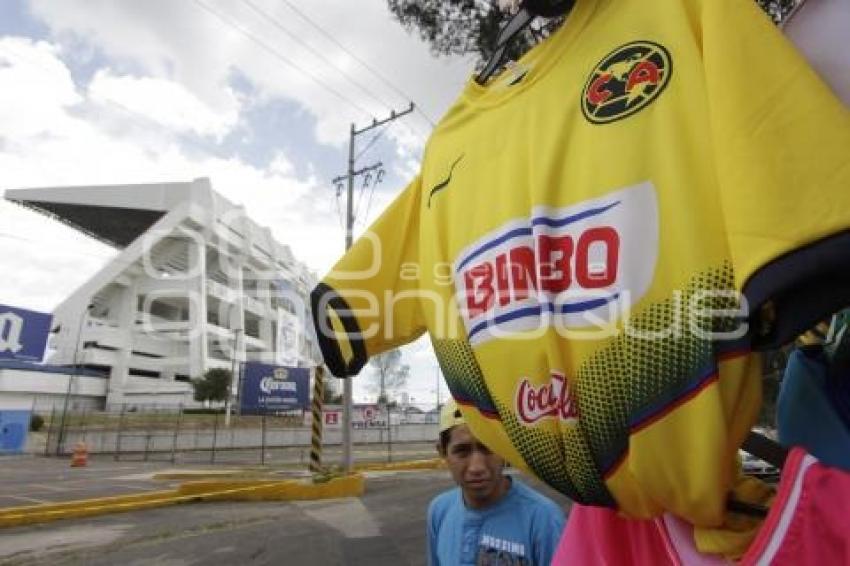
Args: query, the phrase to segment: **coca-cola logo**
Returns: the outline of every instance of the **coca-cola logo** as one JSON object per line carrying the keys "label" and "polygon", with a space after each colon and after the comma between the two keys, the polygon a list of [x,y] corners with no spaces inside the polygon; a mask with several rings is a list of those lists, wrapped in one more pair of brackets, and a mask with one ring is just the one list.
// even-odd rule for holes
{"label": "coca-cola logo", "polygon": [[517,415],[524,424],[531,425],[547,417],[556,418],[563,422],[570,423],[576,422],[579,417],[577,402],[568,382],[563,374],[553,371],[549,382],[536,386],[532,384],[528,378],[524,378],[519,385],[516,396]]}

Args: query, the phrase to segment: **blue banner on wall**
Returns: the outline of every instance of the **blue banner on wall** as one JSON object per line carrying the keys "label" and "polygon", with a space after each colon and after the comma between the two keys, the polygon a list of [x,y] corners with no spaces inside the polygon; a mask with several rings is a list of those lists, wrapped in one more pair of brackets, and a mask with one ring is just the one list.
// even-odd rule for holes
{"label": "blue banner on wall", "polygon": [[23,452],[26,445],[30,422],[30,410],[0,410],[0,455],[13,454],[19,454]]}
{"label": "blue banner on wall", "polygon": [[5,305],[0,305],[0,359],[12,359],[16,360],[42,362],[52,321],[52,315],[13,307]]}
{"label": "blue banner on wall", "polygon": [[309,402],[310,372],[309,368],[297,368],[276,366],[254,362],[248,362],[244,364],[241,390],[241,410],[243,414],[254,414],[287,412],[297,409],[309,409]]}

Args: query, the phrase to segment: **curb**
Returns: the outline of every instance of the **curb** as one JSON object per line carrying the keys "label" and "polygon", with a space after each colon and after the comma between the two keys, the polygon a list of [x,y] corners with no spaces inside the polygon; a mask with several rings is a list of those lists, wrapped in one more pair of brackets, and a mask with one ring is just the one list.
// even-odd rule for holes
{"label": "curb", "polygon": [[251,501],[278,501],[324,499],[362,496],[365,491],[365,477],[359,473],[354,475],[335,478],[323,483],[313,483],[288,480],[255,481],[247,480],[215,481],[195,481],[181,484],[177,491],[183,496],[201,497],[206,500]]}
{"label": "curb", "polygon": [[393,463],[367,464],[363,464],[356,467],[358,471],[381,471],[430,470],[443,469],[447,466],[442,458],[433,458],[433,459],[409,461]]}
{"label": "curb", "polygon": [[[207,470],[157,473],[152,476],[152,480],[202,481],[227,480],[231,479],[235,481],[248,480],[260,481],[278,479],[282,473],[278,470],[235,469],[226,471]],[[363,463],[355,466],[356,471],[392,471],[444,469],[446,467],[444,462],[440,457],[431,459],[404,461],[392,463]],[[289,471],[289,475],[296,475],[297,471]]]}
{"label": "curb", "polygon": [[0,527],[11,527],[70,518],[77,518],[93,516],[109,513],[131,511],[174,504],[183,502],[181,497],[177,499],[175,490],[168,490],[131,495],[72,501],[62,503],[8,508],[0,510]]}
{"label": "curb", "polygon": [[290,480],[254,481],[250,480],[236,481],[198,481],[181,484],[177,489],[124,496],[109,497],[50,504],[0,509],[0,527],[12,527],[64,519],[88,517],[121,512],[126,512],[192,502],[205,501],[274,501],[360,497],[365,491],[365,478],[358,473],[350,476],[335,478],[325,483],[315,484]]}
{"label": "curb", "polygon": [[235,478],[249,480],[258,480],[269,479],[271,473],[245,470],[231,470],[222,472],[212,471],[203,471],[169,472],[152,474],[151,479],[157,481],[179,481],[202,480],[213,480],[220,479],[225,480]]}

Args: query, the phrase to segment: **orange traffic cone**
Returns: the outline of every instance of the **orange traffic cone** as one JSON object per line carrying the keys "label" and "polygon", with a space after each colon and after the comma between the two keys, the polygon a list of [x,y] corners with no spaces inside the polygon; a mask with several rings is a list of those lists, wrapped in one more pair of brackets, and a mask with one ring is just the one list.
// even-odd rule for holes
{"label": "orange traffic cone", "polygon": [[87,447],[84,442],[78,442],[75,446],[73,451],[71,463],[71,467],[83,467],[87,466],[88,454]]}

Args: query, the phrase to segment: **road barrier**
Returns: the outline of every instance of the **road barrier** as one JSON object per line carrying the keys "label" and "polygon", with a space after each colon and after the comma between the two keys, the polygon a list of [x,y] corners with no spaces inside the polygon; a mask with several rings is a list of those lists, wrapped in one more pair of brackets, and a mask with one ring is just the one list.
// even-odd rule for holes
{"label": "road barrier", "polygon": [[[174,407],[160,408],[126,406],[118,412],[70,412],[63,422],[54,414],[49,418],[44,451],[46,455],[70,453],[77,442],[86,442],[89,455],[112,454],[116,460],[194,463],[223,463],[235,465],[274,464],[310,464],[315,472],[324,465],[336,463],[328,454],[338,449],[342,440],[341,429],[302,415],[287,415],[233,416],[230,427],[225,427],[223,414],[192,414]],[[436,423],[410,423],[398,420],[394,412],[391,425],[384,422],[352,430],[355,447],[367,447],[371,460],[391,461],[404,458],[411,443],[434,443],[438,435]],[[66,429],[59,435],[62,422]]]}

